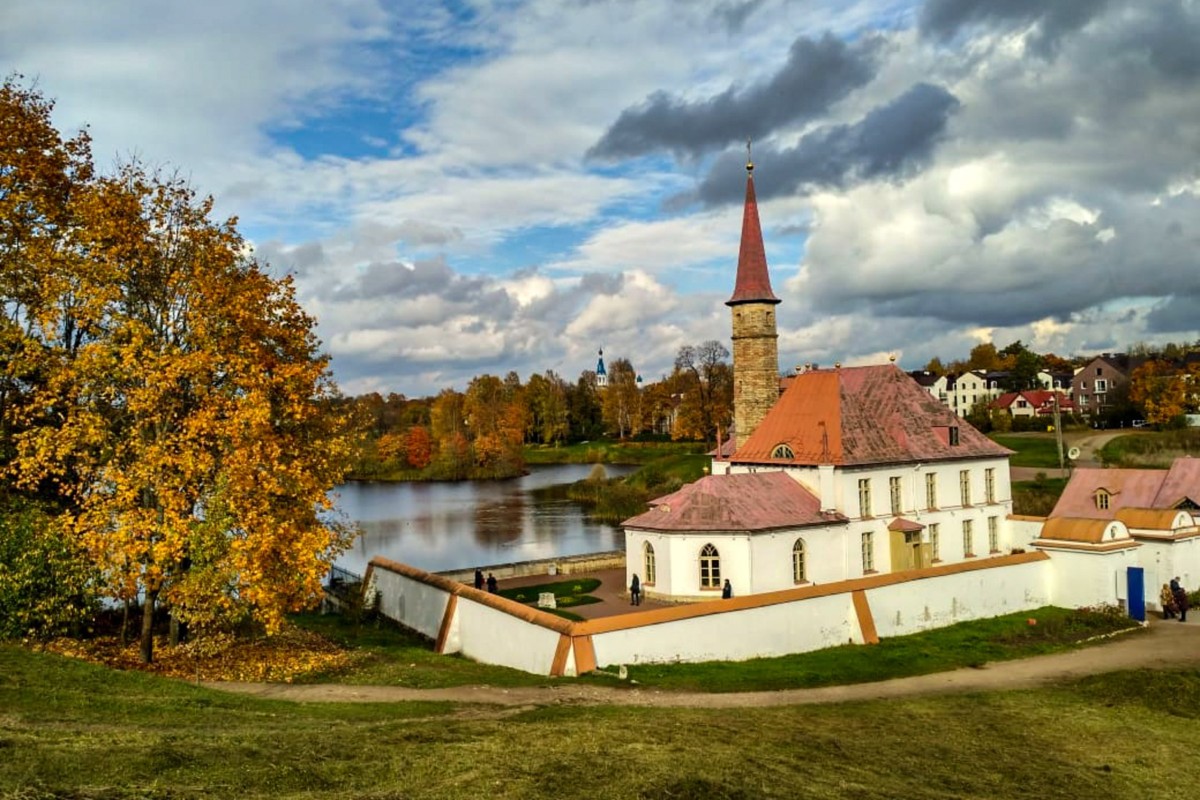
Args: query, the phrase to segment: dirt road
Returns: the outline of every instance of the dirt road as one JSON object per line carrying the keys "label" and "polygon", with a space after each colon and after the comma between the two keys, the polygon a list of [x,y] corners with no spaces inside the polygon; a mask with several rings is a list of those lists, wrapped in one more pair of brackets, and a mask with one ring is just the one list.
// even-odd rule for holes
{"label": "dirt road", "polygon": [[1070,678],[1136,668],[1200,667],[1200,621],[1181,624],[1173,621],[1152,621],[1148,630],[1117,636],[1110,641],[1079,650],[933,674],[864,684],[767,692],[710,694],[704,693],[678,693],[632,687],[610,688],[584,685],[566,680],[560,685],[538,688],[503,688],[476,686],[421,690],[385,686],[303,685],[248,683],[210,683],[205,685],[219,690],[299,702],[374,702],[439,701],[506,706],[538,706],[559,704],[721,708],[754,707],[812,704],[1037,687]]}

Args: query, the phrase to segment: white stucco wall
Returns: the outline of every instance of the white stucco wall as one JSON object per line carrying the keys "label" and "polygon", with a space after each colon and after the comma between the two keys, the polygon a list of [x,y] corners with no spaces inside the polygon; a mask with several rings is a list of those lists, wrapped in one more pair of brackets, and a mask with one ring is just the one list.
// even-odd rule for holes
{"label": "white stucco wall", "polygon": [[736,660],[808,651],[862,640],[849,593],[845,593],[796,602],[738,610],[592,635],[597,664],[603,666],[618,664]]}
{"label": "white stucco wall", "polygon": [[1032,542],[1040,536],[1045,519],[1041,517],[1018,517],[1008,519],[1008,528],[1010,548],[1029,549]]}
{"label": "white stucco wall", "polygon": [[[560,633],[491,607],[460,596],[457,608],[457,613],[462,654],[477,661],[510,667],[532,673],[545,675],[550,673]],[[569,654],[565,675],[576,675],[573,654]]]}
{"label": "white stucco wall", "polygon": [[374,588],[379,594],[379,610],[384,616],[397,621],[431,639],[436,639],[439,635],[441,624],[450,595],[446,590],[388,570],[375,568],[371,573],[371,581]]}
{"label": "white stucco wall", "polygon": [[1132,548],[1102,552],[1043,548],[1051,556],[1052,572],[1052,597],[1054,605],[1070,608],[1103,604],[1114,605],[1126,598],[1126,578],[1125,571],[1128,566],[1139,566],[1138,549]]}
{"label": "white stucco wall", "polygon": [[798,539],[804,542],[806,584],[823,584],[843,580],[848,572],[846,544],[848,537],[846,524],[785,530],[756,534],[751,540],[751,561],[754,577],[749,587],[750,593],[759,593],[795,587],[793,564],[793,549]]}
{"label": "white stucco wall", "polygon": [[1145,571],[1146,593],[1146,603],[1159,608],[1159,596],[1162,586],[1176,576],[1180,577],[1182,585],[1192,591],[1200,585],[1200,538],[1195,537],[1173,541],[1139,536],[1135,530],[1134,538],[1141,544],[1138,561]]}
{"label": "white stucco wall", "polygon": [[1051,591],[1052,579],[1050,561],[1039,561],[995,569],[971,571],[904,583],[867,590],[866,594],[874,617],[877,632],[880,637],[897,636],[950,625],[960,622],[997,616],[1054,604]]}

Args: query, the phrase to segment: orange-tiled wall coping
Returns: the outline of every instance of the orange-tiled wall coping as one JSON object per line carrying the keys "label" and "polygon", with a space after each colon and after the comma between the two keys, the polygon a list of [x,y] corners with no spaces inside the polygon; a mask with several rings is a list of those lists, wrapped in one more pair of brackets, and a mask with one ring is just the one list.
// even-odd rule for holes
{"label": "orange-tiled wall coping", "polygon": [[1047,553],[1040,550],[973,561],[942,565],[896,573],[887,573],[825,584],[800,587],[778,591],[648,610],[578,622],[572,622],[525,605],[402,563],[381,557],[373,558],[369,565],[364,583],[369,583],[372,569],[384,569],[439,588],[540,626],[572,637],[587,636],[734,611],[758,608],[804,600],[863,591],[920,580],[968,572],[1033,563],[1051,559]]}
{"label": "orange-tiled wall coping", "polygon": [[1049,555],[1038,550],[975,561],[936,566],[896,573],[888,573],[824,584],[671,607],[651,609],[619,616],[602,618],[573,623],[573,635],[593,635],[734,611],[764,607],[809,599],[863,591],[920,580],[967,572],[1032,563],[1049,560]]}
{"label": "orange-tiled wall coping", "polygon": [[1100,544],[1062,539],[1039,539],[1032,541],[1031,545],[1038,548],[1060,550],[1071,550],[1083,552],[1102,553],[1136,549],[1140,547],[1140,543],[1130,539],[1116,540]]}
{"label": "orange-tiled wall coping", "polygon": [[364,580],[364,585],[369,585],[373,569],[382,569],[443,590],[454,596],[465,598],[539,626],[553,630],[562,634],[571,635],[573,624],[567,620],[512,600],[477,589],[470,585],[448,579],[442,576],[399,562],[382,557],[375,557],[370,561]]}
{"label": "orange-tiled wall coping", "polygon": [[1049,518],[1042,516],[1023,515],[1017,514],[1007,514],[1007,519],[1015,521],[1036,522],[1044,522]]}

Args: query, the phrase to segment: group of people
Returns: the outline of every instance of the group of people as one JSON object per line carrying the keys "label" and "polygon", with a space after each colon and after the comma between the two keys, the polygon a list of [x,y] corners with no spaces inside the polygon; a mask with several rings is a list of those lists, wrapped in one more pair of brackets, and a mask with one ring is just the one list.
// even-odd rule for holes
{"label": "group of people", "polygon": [[1188,609],[1190,604],[1187,591],[1181,586],[1178,575],[1168,583],[1163,585],[1160,594],[1160,603],[1164,620],[1177,617],[1180,622],[1185,622]]}
{"label": "group of people", "polygon": [[[493,573],[489,572],[486,581],[487,590],[489,593],[496,594],[498,590],[498,583]],[[480,569],[476,569],[474,577],[474,585],[477,590],[482,590],[484,586],[485,582],[483,574]]]}

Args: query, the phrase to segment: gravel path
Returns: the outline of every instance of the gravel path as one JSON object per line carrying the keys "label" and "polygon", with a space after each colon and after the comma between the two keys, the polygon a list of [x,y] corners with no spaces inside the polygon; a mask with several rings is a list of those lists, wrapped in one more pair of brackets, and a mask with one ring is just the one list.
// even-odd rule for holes
{"label": "gravel path", "polygon": [[1148,631],[1116,636],[1111,641],[1074,651],[925,675],[864,684],[764,692],[730,693],[681,693],[633,687],[610,688],[584,685],[567,680],[550,687],[510,688],[471,686],[423,690],[384,686],[355,686],[336,684],[303,685],[252,683],[207,683],[210,688],[267,698],[304,702],[376,702],[439,701],[506,706],[538,706],[559,704],[721,708],[758,707],[827,703],[1037,687],[1068,679],[1114,671],[1142,668],[1200,667],[1200,622],[1152,621]]}

